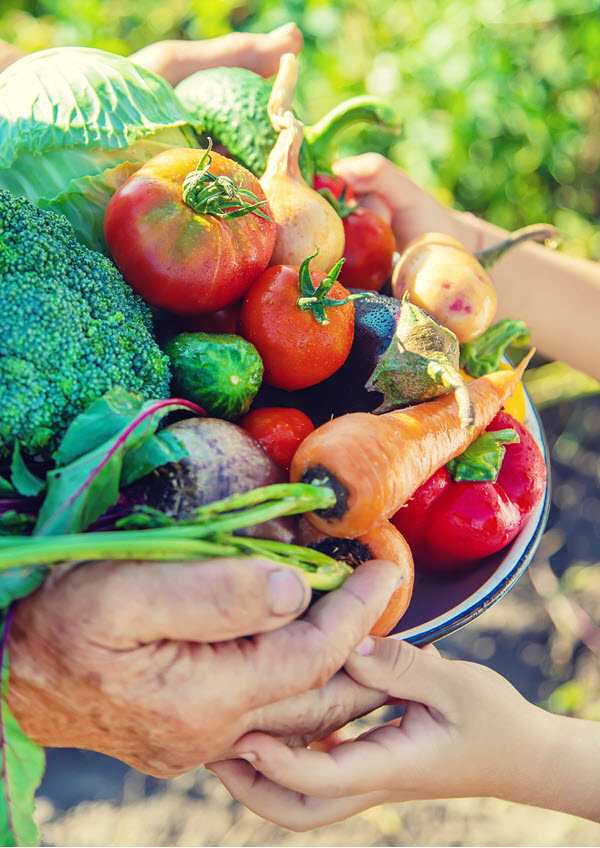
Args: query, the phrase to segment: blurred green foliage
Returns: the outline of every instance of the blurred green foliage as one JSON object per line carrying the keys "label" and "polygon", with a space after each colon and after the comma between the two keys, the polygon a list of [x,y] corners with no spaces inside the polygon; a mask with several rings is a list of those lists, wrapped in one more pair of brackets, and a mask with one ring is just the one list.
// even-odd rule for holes
{"label": "blurred green foliage", "polygon": [[0,14],[0,36],[27,51],[63,44],[91,45],[126,55],[160,38],[210,38],[236,29],[265,32],[289,20],[297,22],[305,36],[297,103],[306,121],[312,122],[345,97],[367,92],[383,96],[394,105],[404,129],[399,137],[372,128],[347,133],[340,154],[379,149],[445,202],[470,210],[508,229],[544,220],[554,223],[564,235],[563,248],[576,255],[600,259],[600,233],[595,224],[600,212],[600,2],[596,0],[387,0],[340,0],[335,4],[321,0],[218,0],[209,4],[196,0],[170,0],[169,4],[146,0],[4,0]]}

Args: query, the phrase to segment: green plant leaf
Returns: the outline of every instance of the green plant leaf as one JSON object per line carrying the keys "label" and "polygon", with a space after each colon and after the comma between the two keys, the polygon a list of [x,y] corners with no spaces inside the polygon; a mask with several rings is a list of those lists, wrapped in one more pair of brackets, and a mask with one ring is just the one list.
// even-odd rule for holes
{"label": "green plant leaf", "polygon": [[0,82],[1,101],[6,112],[0,135],[0,168],[12,167],[21,149],[42,156],[46,151],[77,147],[106,150],[127,148],[134,141],[169,127],[185,126],[188,122],[187,114],[177,99],[171,86],[162,78],[136,65],[125,57],[94,48],[76,47],[55,47],[28,55],[3,73]]}
{"label": "green plant leaf", "polygon": [[0,495],[13,495],[16,493],[16,489],[14,487],[6,478],[0,477]]}
{"label": "green plant leaf", "polygon": [[141,410],[145,402],[141,396],[117,387],[96,400],[75,418],[69,426],[58,448],[52,455],[57,467],[63,467],[98,448],[128,425]]}
{"label": "green plant leaf", "polygon": [[[144,403],[138,396],[119,388],[105,394],[73,421],[54,456],[59,466],[48,474],[48,492],[39,513],[34,535],[43,536],[81,532],[118,500],[125,457],[129,451],[138,449],[153,436],[162,418],[169,411],[176,409],[190,409],[198,412],[199,408],[186,401],[151,401]],[[160,464],[182,454],[170,442],[160,439],[130,462],[126,472],[128,483],[142,470],[147,474],[155,461]]]}
{"label": "green plant leaf", "polygon": [[0,643],[2,678],[0,724],[0,754],[2,777],[0,792],[0,841],[3,846],[34,846],[39,844],[39,834],[33,818],[34,808],[34,797],[44,772],[45,764],[45,757],[43,749],[36,745],[22,732],[7,706],[6,701],[8,686],[8,655],[7,646],[11,615],[6,615],[2,625],[2,638]]}
{"label": "green plant leaf", "polygon": [[188,455],[187,451],[175,436],[170,431],[161,431],[150,438],[138,448],[126,453],[123,460],[120,485],[125,486],[146,475],[156,468],[170,462],[175,462]]}
{"label": "green plant leaf", "polygon": [[26,497],[36,497],[44,490],[46,485],[45,480],[39,478],[28,469],[20,453],[19,444],[15,442],[11,466],[11,479],[15,489],[20,494]]}

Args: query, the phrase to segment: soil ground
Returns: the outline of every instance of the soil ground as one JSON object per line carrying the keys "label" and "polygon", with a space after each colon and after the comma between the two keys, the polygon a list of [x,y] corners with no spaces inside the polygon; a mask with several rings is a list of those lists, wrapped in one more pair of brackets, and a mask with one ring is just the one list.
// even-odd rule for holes
{"label": "soil ground", "polygon": [[[302,846],[600,846],[600,825],[566,815],[488,799],[413,802],[376,808],[342,823],[303,834],[290,833],[260,819],[233,801],[215,777],[200,769],[169,782],[147,777],[112,759],[92,752],[57,749],[48,751],[47,772],[38,795],[37,815],[45,845],[66,846]],[[437,644],[445,655],[482,662],[504,675],[530,700],[565,712],[600,720],[600,396],[548,409],[542,416],[552,455],[552,508],[546,532],[529,569],[507,596],[467,627]]]}

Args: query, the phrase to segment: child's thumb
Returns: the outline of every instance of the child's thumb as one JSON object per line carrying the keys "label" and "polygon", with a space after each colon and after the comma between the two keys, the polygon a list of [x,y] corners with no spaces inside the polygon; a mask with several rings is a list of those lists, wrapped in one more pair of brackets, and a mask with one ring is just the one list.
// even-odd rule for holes
{"label": "child's thumb", "polygon": [[421,650],[407,642],[391,637],[385,638],[377,638],[368,636],[357,648],[346,661],[345,669],[349,675],[362,685],[388,693],[392,697],[422,703],[443,713],[447,712],[448,702],[448,692],[445,684],[445,666],[450,661],[442,659],[436,649]]}

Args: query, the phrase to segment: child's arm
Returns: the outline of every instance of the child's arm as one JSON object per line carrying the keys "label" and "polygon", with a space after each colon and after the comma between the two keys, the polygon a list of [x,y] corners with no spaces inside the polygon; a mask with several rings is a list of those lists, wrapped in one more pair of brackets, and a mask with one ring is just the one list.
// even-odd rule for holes
{"label": "child's arm", "polygon": [[[498,298],[496,321],[507,317],[523,319],[530,329],[533,343],[547,357],[561,360],[600,380],[600,343],[596,327],[600,314],[600,265],[534,244],[522,245],[507,253],[491,271]],[[426,232],[443,232],[459,240],[471,251],[477,251],[507,237],[505,231],[470,214],[447,209],[380,154],[369,153],[336,162],[333,169],[350,183],[357,194],[367,194],[376,211],[388,211],[399,249],[404,249],[408,242]]]}
{"label": "child's arm", "polygon": [[[277,72],[281,56],[287,52],[299,53],[303,43],[303,36],[296,24],[289,22],[266,34],[244,33],[234,32],[211,39],[190,41],[186,40],[162,40],[146,46],[129,57],[133,62],[163,77],[173,86],[197,71],[222,66],[235,66],[249,69],[267,78]],[[10,44],[0,40],[0,72],[25,54]]]}
{"label": "child's arm", "polygon": [[281,56],[287,52],[298,53],[303,43],[302,33],[296,25],[290,22],[266,34],[244,33],[234,32],[215,38],[201,41],[167,40],[154,43],[131,55],[130,60],[162,76],[174,86],[196,71],[222,66],[232,66],[245,68],[266,77],[276,74]]}
{"label": "child's arm", "polygon": [[12,45],[4,41],[0,40],[0,72],[18,59],[22,57],[24,54]]}
{"label": "child's arm", "polygon": [[[346,664],[347,673],[363,685],[387,692],[390,697],[409,700],[403,719],[372,730],[355,741],[337,745],[326,752],[289,747],[262,732],[245,735],[236,744],[236,751],[251,762],[225,761],[210,766],[236,798],[258,814],[292,830],[306,830],[344,819],[376,804],[418,799],[489,796],[569,813],[600,822],[600,724],[553,715],[527,702],[505,679],[489,669],[473,663],[443,659],[432,648],[421,650],[393,638],[375,639],[368,637]],[[373,648],[370,655],[358,653]]]}

